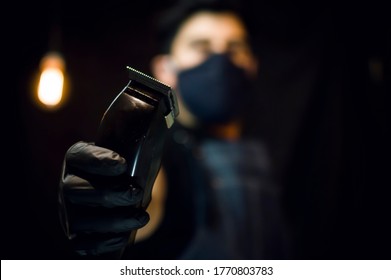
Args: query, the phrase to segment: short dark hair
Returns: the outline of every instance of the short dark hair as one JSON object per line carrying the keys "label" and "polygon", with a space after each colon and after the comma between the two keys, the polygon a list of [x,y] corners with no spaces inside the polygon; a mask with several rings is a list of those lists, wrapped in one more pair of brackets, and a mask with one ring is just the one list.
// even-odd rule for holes
{"label": "short dark hair", "polygon": [[[250,33],[249,23],[244,19],[246,19],[244,7],[241,5],[240,1],[230,0],[182,0],[173,5],[169,8],[158,12],[156,19],[156,38],[158,46],[158,52],[163,53],[169,53],[173,39],[184,22],[194,14],[201,11],[222,12],[228,11],[234,13],[239,16],[247,28],[249,33]],[[250,42],[251,38],[249,38]]]}

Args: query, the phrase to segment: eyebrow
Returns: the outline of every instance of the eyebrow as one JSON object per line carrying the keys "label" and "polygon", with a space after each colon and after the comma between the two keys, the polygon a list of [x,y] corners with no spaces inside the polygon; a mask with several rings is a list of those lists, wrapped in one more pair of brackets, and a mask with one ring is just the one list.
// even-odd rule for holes
{"label": "eyebrow", "polygon": [[206,46],[211,44],[210,39],[200,38],[197,38],[189,40],[189,44],[193,46],[200,45],[204,45]]}
{"label": "eyebrow", "polygon": [[[190,45],[204,45],[206,46],[211,44],[211,43],[210,39],[204,38],[197,38],[193,39],[190,39],[189,42]],[[248,46],[249,44],[247,40],[245,39],[236,39],[232,40],[229,40],[227,43],[228,47],[236,46],[239,45]]]}

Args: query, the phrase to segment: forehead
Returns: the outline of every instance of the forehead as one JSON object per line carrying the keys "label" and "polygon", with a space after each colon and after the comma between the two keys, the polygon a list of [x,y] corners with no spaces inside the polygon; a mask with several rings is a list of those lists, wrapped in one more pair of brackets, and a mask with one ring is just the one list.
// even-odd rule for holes
{"label": "forehead", "polygon": [[199,12],[193,15],[183,23],[176,36],[176,40],[185,40],[204,39],[212,41],[246,40],[247,36],[246,30],[240,19],[235,15],[229,12]]}

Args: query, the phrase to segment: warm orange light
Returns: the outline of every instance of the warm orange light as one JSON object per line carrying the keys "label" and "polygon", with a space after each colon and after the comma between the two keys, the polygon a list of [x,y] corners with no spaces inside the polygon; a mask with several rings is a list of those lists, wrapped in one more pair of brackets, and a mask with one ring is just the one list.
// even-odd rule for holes
{"label": "warm orange light", "polygon": [[44,105],[48,107],[54,107],[60,104],[62,100],[64,92],[64,79],[65,63],[63,59],[60,54],[52,52],[48,54],[41,60],[41,64],[40,66],[41,72],[38,85],[38,100]]}

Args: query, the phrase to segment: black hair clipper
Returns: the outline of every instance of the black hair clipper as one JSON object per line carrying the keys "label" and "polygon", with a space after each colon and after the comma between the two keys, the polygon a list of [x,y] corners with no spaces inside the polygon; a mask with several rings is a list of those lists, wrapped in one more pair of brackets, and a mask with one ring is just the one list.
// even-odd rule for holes
{"label": "black hair clipper", "polygon": [[[168,130],[172,125],[179,112],[175,94],[170,87],[147,75],[128,66],[129,72],[130,80],[126,87],[117,95],[104,114],[99,127],[96,141],[96,145],[108,148],[118,153],[127,160],[129,167],[128,175],[130,176],[130,183],[143,189],[143,198],[141,204],[135,207],[146,208],[151,200],[151,193],[153,185],[160,167],[164,144]],[[131,236],[132,240],[135,236],[135,232]]]}

